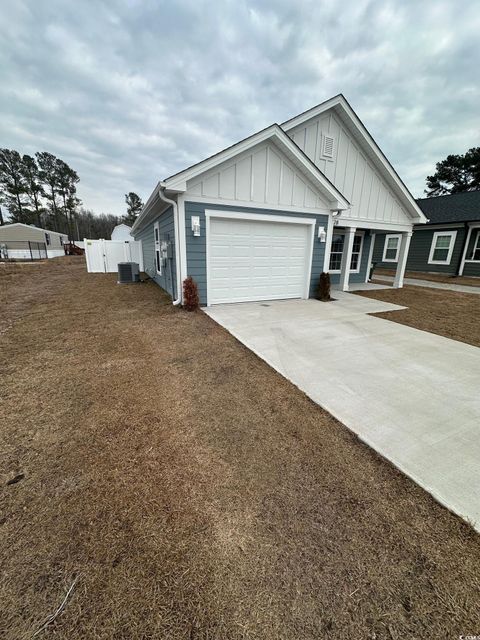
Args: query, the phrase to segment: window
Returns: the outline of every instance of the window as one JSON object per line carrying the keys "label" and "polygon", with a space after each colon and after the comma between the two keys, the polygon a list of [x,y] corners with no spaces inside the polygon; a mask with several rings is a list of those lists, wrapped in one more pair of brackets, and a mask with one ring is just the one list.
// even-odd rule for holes
{"label": "window", "polygon": [[433,235],[431,247],[428,262],[428,264],[442,264],[449,265],[451,260],[457,231],[450,232],[435,232]]}
{"label": "window", "polygon": [[60,245],[63,246],[64,244],[64,240],[63,236],[60,236]]}
{"label": "window", "polygon": [[344,234],[334,234],[332,238],[329,269],[331,271],[339,271],[341,267],[341,260],[343,251],[344,239]]}
{"label": "window", "polygon": [[161,247],[160,242],[159,223],[157,222],[154,226],[154,240],[155,266],[157,274],[162,275],[162,268]]}
{"label": "window", "polygon": [[46,245],[50,245],[51,243],[50,239],[50,235],[49,233],[45,233],[45,239]]}
{"label": "window", "polygon": [[359,271],[362,244],[363,236],[355,235],[353,243],[351,262],[350,269],[353,271]]}
{"label": "window", "polygon": [[387,234],[385,238],[385,242],[382,262],[397,262],[400,245],[401,235],[399,234],[394,235],[392,234]]}
{"label": "window", "polygon": [[473,251],[471,259],[473,261],[480,261],[480,229],[477,233],[476,241],[474,245]]}
{"label": "window", "polygon": [[[329,269],[330,272],[339,272],[341,269],[341,263],[344,245],[344,240],[345,236],[344,233],[334,233],[332,239]],[[350,271],[359,273],[363,241],[363,234],[356,234],[354,237],[350,267]]]}

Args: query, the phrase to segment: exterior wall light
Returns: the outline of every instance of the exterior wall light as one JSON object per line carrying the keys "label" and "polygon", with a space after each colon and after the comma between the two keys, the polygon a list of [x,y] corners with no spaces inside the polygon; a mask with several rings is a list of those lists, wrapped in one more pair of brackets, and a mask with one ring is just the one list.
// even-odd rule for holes
{"label": "exterior wall light", "polygon": [[200,232],[200,220],[199,216],[192,216],[191,219],[191,226],[193,234],[193,235],[198,237],[201,235]]}
{"label": "exterior wall light", "polygon": [[324,243],[326,240],[326,232],[324,227],[322,226],[321,225],[318,229],[318,237],[320,241],[320,242]]}

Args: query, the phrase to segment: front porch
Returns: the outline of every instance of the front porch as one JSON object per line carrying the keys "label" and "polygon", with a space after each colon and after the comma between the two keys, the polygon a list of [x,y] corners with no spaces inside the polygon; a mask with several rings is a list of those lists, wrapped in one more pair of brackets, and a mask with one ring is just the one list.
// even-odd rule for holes
{"label": "front porch", "polygon": [[[325,263],[328,267],[331,278],[332,288],[343,291],[360,290],[359,285],[369,283],[376,233],[390,233],[392,229],[369,229],[352,226],[335,226],[327,240]],[[394,289],[403,287],[404,277],[412,231],[401,231],[395,230],[391,245],[386,250],[395,255],[396,269],[393,284]]]}
{"label": "front porch", "polygon": [[[360,283],[349,283],[349,292],[367,291],[391,289],[393,285],[389,283],[381,284],[370,282],[362,282]],[[340,284],[332,284],[332,291],[342,291]]]}

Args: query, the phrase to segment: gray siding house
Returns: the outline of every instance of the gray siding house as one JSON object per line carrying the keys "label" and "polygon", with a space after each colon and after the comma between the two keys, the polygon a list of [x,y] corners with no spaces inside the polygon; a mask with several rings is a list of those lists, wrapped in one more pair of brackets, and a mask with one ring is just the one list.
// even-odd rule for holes
{"label": "gray siding house", "polygon": [[11,259],[30,259],[31,251],[38,252],[40,246],[43,253],[48,258],[60,257],[65,255],[64,244],[68,242],[68,235],[21,223],[12,223],[0,226],[0,245],[2,250],[2,254]]}
{"label": "gray siding house", "polygon": [[[416,200],[428,220],[427,225],[415,226],[410,246],[406,268],[411,271],[480,277],[480,190]],[[396,268],[398,260],[398,237],[394,234],[376,234],[372,260],[379,268]]]}
{"label": "gray siding house", "polygon": [[182,303],[182,283],[187,276],[192,276],[197,284],[202,305],[261,300],[313,297],[321,271],[328,271],[335,286],[348,292],[350,282],[367,282],[372,255],[374,233],[395,233],[399,239],[399,255],[394,286],[402,287],[409,245],[414,225],[426,223],[426,219],[412,196],[344,97],[339,95],[279,125],[274,124],[200,162],[158,182],[131,231],[135,239],[142,241],[145,271],[172,296],[173,304]]}

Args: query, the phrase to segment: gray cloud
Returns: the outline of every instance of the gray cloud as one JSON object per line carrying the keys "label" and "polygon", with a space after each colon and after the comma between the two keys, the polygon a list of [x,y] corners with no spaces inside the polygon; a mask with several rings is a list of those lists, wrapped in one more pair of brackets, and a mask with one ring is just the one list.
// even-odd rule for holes
{"label": "gray cloud", "polygon": [[198,1],[117,0],[81,2],[17,0],[2,12],[8,17],[0,22],[0,144],[27,153],[47,149],[69,162],[81,175],[80,194],[86,205],[98,211],[124,212],[123,193],[133,189],[146,199],[157,181],[269,124],[282,121],[342,91],[413,192],[422,196],[426,176],[447,153],[460,153],[479,142],[479,117],[480,87],[478,83],[480,14],[476,0],[419,2],[412,0],[346,0],[340,5],[334,0],[306,0],[294,3],[289,0]]}

